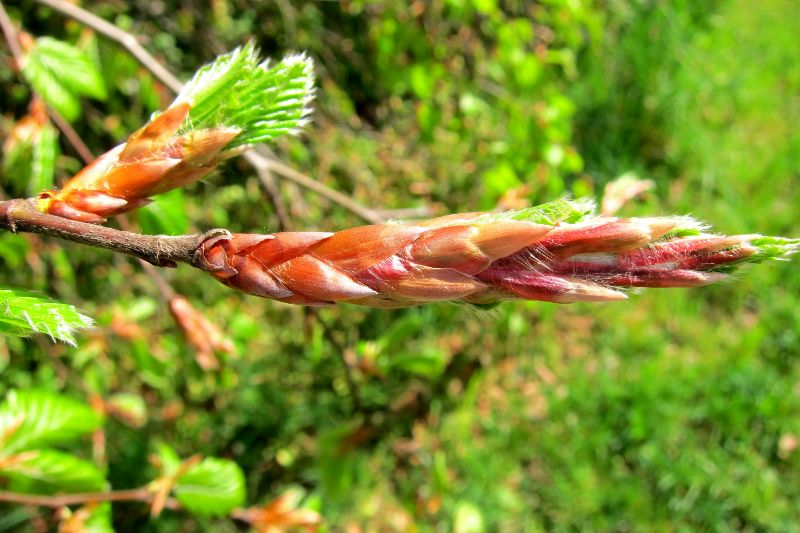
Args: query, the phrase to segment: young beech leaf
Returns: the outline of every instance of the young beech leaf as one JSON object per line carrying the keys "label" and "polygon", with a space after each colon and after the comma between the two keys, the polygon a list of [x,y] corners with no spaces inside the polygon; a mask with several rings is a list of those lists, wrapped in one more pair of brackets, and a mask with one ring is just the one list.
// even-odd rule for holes
{"label": "young beech leaf", "polygon": [[76,346],[74,334],[77,330],[91,328],[93,323],[92,319],[80,313],[74,306],[54,300],[46,296],[32,291],[14,288],[0,288],[0,334],[19,336],[28,336],[38,333],[47,334],[53,341],[58,340]]}
{"label": "young beech leaf", "polygon": [[66,120],[74,120],[79,116],[81,110],[79,96],[86,96],[105,101],[107,94],[105,84],[101,74],[93,62],[84,52],[65,42],[48,37],[39,37],[33,44],[24,57],[22,74],[31,85],[37,94],[41,95],[47,104],[57,110]]}
{"label": "young beech leaf", "polygon": [[245,499],[245,483],[244,474],[236,463],[229,460],[210,457],[204,460],[190,469],[176,481],[173,491],[178,501],[193,513],[204,515],[219,516],[227,514],[233,509],[242,505]]}
{"label": "young beech leaf", "polygon": [[267,141],[288,133],[294,133],[306,123],[311,110],[310,104],[314,96],[313,62],[304,54],[289,55],[275,65],[271,65],[269,60],[260,61],[256,46],[252,42],[218,58],[212,63],[200,69],[176,98],[176,102],[188,102],[192,107],[187,121],[183,128],[187,130],[220,127],[232,127],[242,129],[241,133],[230,143],[230,147]]}
{"label": "young beech leaf", "polygon": [[50,392],[39,390],[10,390],[5,401],[0,407],[0,456],[6,456],[13,453],[49,444],[63,444],[81,435],[91,432],[101,424],[102,417],[86,405],[73,399]]}
{"label": "young beech leaf", "polygon": [[21,452],[9,460],[4,461],[0,467],[0,477],[10,478],[15,491],[41,493],[97,491],[107,488],[107,484],[103,472],[93,463],[63,452],[47,449]]}

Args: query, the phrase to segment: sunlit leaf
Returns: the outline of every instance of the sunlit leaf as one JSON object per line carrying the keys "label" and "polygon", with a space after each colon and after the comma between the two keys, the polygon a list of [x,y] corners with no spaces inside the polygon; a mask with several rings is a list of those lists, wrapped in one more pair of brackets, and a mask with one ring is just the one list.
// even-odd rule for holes
{"label": "sunlit leaf", "polygon": [[54,444],[64,444],[81,435],[91,432],[99,426],[102,420],[100,416],[86,405],[73,399],[47,391],[37,390],[13,390],[8,393],[5,401],[0,407],[0,454],[5,455],[38,446]]}
{"label": "sunlit leaf", "polygon": [[205,515],[223,515],[242,505],[245,499],[245,484],[244,475],[239,466],[230,460],[215,458],[206,458],[202,462],[191,468],[179,478],[173,489],[176,497],[186,508],[195,513]]}
{"label": "sunlit leaf", "polygon": [[55,109],[68,120],[75,120],[80,114],[79,96],[86,96],[105,101],[107,93],[104,81],[100,72],[92,61],[85,53],[68,43],[49,37],[41,37],[36,39],[34,47],[26,55],[22,71],[23,75],[47,104]]}
{"label": "sunlit leaf", "polygon": [[241,128],[242,132],[230,145],[234,146],[267,141],[286,134],[295,132],[306,123],[314,93],[313,62],[304,54],[290,55],[271,67],[269,60],[260,61],[255,45],[250,43],[223,56],[199,70],[185,86],[176,101],[187,101],[193,105],[188,120],[192,128],[204,128],[218,126],[231,126]]}
{"label": "sunlit leaf", "polygon": [[19,461],[13,458],[6,464],[0,464],[0,477],[10,478],[13,482],[15,491],[35,492],[39,493],[95,491],[104,489],[107,485],[103,472],[97,466],[90,462],[76,457],[67,453],[48,449],[19,452]]}
{"label": "sunlit leaf", "polygon": [[0,288],[0,334],[19,336],[29,336],[36,333],[45,333],[53,340],[59,340],[74,346],[76,345],[74,334],[77,330],[91,328],[93,323],[92,319],[80,313],[74,306],[54,300],[44,295],[32,291],[14,288]]}

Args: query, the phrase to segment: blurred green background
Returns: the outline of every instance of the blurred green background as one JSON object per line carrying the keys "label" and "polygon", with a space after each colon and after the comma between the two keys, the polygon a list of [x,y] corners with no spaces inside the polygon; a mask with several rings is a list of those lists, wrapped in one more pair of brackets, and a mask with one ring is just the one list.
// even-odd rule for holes
{"label": "blurred green background", "polygon": [[[43,387],[81,398],[123,392],[142,396],[147,408],[147,425],[137,430],[113,420],[106,425],[110,479],[114,488],[138,487],[153,476],[147,459],[157,442],[168,442],[183,457],[196,453],[233,458],[247,473],[248,504],[268,501],[292,486],[306,490],[306,504],[322,512],[329,531],[715,530],[792,530],[800,520],[800,314],[798,261],[750,267],[726,284],[701,289],[646,291],[618,304],[557,306],[543,303],[504,303],[489,313],[444,303],[394,312],[345,306],[315,312],[238,294],[186,267],[167,272],[173,285],[235,341],[238,356],[226,358],[220,371],[202,371],[150,279],[128,258],[52,240],[4,234],[0,236],[0,283],[36,289],[76,305],[100,323],[74,349],[42,339],[0,339],[0,394],[11,388]],[[599,195],[607,182],[629,171],[657,183],[654,192],[623,210],[622,215],[693,214],[721,232],[800,236],[800,13],[794,0],[606,0],[417,0],[413,2],[211,0],[208,4],[165,0],[150,2],[82,2],[83,7],[141,37],[146,48],[183,79],[216,55],[254,38],[268,57],[305,50],[315,59],[319,81],[314,122],[301,137],[282,141],[273,149],[285,163],[375,209],[432,206],[441,213],[540,203],[566,195]],[[53,11],[26,0],[7,8],[34,35],[49,35],[84,46],[99,62],[110,92],[106,102],[86,101],[74,126],[95,153],[110,149],[172,98],[130,55]],[[166,204],[177,208],[170,214],[142,211],[137,221],[146,231],[199,231],[222,225],[236,231],[273,231],[278,222],[251,169],[238,160]],[[356,216],[290,183],[278,182],[296,230],[335,230],[363,223]],[[168,511],[156,521],[141,504],[118,504],[113,518],[119,531],[237,530],[233,521],[202,519]],[[31,95],[4,63],[0,73],[3,132],[24,114]],[[64,141],[57,176],[65,179],[82,166]],[[26,527],[28,512],[6,505],[4,527]],[[3,175],[3,188],[14,192],[13,177]]]}

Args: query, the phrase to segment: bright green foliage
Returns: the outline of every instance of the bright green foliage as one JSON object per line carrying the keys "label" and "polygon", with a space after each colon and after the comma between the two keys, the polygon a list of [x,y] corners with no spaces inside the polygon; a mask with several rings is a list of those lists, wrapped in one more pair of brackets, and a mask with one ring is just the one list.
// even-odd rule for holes
{"label": "bright green foliage", "polygon": [[94,430],[100,425],[102,418],[95,412],[83,403],[51,392],[39,390],[13,390],[8,393],[5,401],[0,407],[0,435],[2,435],[2,453],[7,454],[47,445],[62,444]]}
{"label": "bright green foliage", "polygon": [[97,67],[85,53],[68,43],[49,37],[38,37],[31,51],[26,54],[23,64],[22,73],[26,79],[47,104],[53,108],[67,120],[75,120],[81,113],[80,96],[86,96],[105,101],[107,94],[104,81]]}
{"label": "bright green foliage", "polygon": [[19,336],[29,336],[36,333],[44,333],[54,340],[59,340],[72,345],[76,344],[74,334],[77,330],[91,328],[93,323],[92,319],[80,313],[74,306],[53,300],[45,296],[32,291],[14,288],[0,288],[0,334]]}
{"label": "bright green foliage", "polygon": [[9,479],[13,490],[21,492],[48,493],[62,491],[76,492],[101,490],[107,486],[104,473],[93,463],[67,453],[42,447],[53,445],[64,446],[77,438],[98,428],[103,418],[87,406],[70,398],[40,390],[12,391],[8,393],[5,401],[0,407],[0,477]]}
{"label": "bright green foliage", "polygon": [[[172,489],[177,499],[189,510],[200,515],[219,516],[227,514],[233,509],[242,505],[245,499],[245,481],[243,472],[235,462],[225,459],[210,457],[191,467],[177,479]],[[157,444],[156,449],[161,476],[173,476],[181,465],[181,460],[173,448],[162,442]]]}
{"label": "bright green foliage", "polygon": [[223,516],[244,503],[245,497],[245,480],[243,472],[237,464],[230,460],[206,457],[203,461],[189,469],[186,473],[179,477],[173,489],[176,497],[188,510],[201,515],[216,516]]}
{"label": "bright green foliage", "polygon": [[242,133],[231,143],[231,147],[273,140],[282,135],[295,133],[307,122],[314,93],[313,62],[303,54],[288,56],[272,67],[269,60],[260,61],[256,46],[252,42],[220,57],[212,63],[200,69],[179,94],[176,101],[186,101],[192,104],[186,129],[222,126],[241,128]]}
{"label": "bright green foliage", "polygon": [[10,191],[17,192],[26,196],[33,196],[45,189],[52,187],[54,181],[56,160],[60,153],[58,142],[58,133],[51,124],[47,123],[40,128],[32,138],[21,139],[11,145],[5,155],[3,162],[3,180]]}
{"label": "bright green foliage", "polygon": [[92,462],[78,458],[68,453],[49,449],[39,449],[19,454],[20,459],[0,468],[0,477],[5,477],[13,480],[13,490],[20,492],[48,493],[53,492],[86,492],[103,490],[107,485],[104,473]]}

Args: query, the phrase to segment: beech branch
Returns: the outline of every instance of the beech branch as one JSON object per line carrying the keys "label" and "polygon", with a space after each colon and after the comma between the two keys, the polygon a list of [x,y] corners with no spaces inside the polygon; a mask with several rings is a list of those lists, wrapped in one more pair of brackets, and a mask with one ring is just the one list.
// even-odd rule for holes
{"label": "beech branch", "polygon": [[[147,486],[135,489],[118,490],[90,493],[80,493],[49,495],[26,494],[7,491],[0,491],[0,501],[5,502],[54,508],[58,508],[66,506],[93,503],[123,501],[138,501],[148,503],[153,500],[153,493]],[[168,498],[165,507],[172,509],[180,508],[178,502]]]}
{"label": "beech branch", "polygon": [[174,267],[181,262],[206,271],[204,265],[197,257],[196,252],[207,239],[229,234],[228,230],[216,229],[200,234],[178,236],[146,235],[71,220],[38,211],[31,200],[18,199],[0,202],[0,228],[15,232],[23,232],[36,233],[55,237],[136,257],[156,266],[167,267]]}

